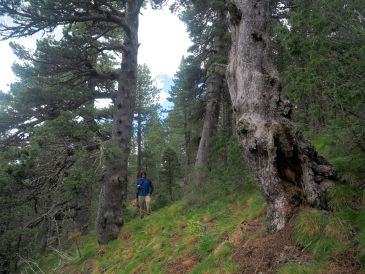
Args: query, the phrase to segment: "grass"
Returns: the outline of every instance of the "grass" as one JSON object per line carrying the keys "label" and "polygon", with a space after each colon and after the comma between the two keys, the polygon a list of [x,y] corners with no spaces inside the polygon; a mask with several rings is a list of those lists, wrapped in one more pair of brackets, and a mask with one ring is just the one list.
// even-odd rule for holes
{"label": "grass", "polygon": [[354,188],[348,185],[338,184],[328,194],[328,198],[329,204],[332,208],[332,212],[323,211],[316,209],[306,209],[302,211],[296,221],[296,225],[295,230],[297,242],[305,249],[312,252],[314,256],[314,260],[306,265],[299,265],[294,263],[290,263],[285,266],[278,272],[282,274],[307,273],[328,273],[328,266],[339,256],[355,256],[364,268],[365,264],[365,209],[357,209],[360,205],[364,206],[365,200],[361,193]]}
{"label": "grass", "polygon": [[[59,254],[52,252],[41,257],[38,261],[40,268],[46,273],[53,273],[83,271],[90,273],[133,273],[141,271],[145,273],[164,273],[172,267],[185,264],[192,260],[189,273],[232,273],[239,272],[239,266],[233,261],[233,255],[235,248],[227,238],[236,228],[238,224],[245,220],[259,219],[264,220],[266,209],[265,202],[258,191],[253,187],[247,187],[243,192],[228,196],[222,196],[203,205],[187,205],[187,201],[181,201],[159,210],[144,219],[135,218],[129,221],[123,228],[118,239],[110,243],[102,256],[98,254],[99,249],[94,231],[81,240],[81,258],[77,255],[76,250],[71,249],[67,252],[69,259],[61,258]],[[362,198],[356,191],[337,185],[329,195],[330,203],[335,211],[327,212],[316,209],[306,209],[301,212],[296,221],[295,231],[297,242],[306,250],[311,252],[314,258],[311,262],[301,265],[291,262],[284,265],[278,272],[282,274],[301,273],[317,273],[325,271],[333,259],[342,254],[353,252],[364,265],[365,261],[365,209],[359,210],[352,208],[352,204],[347,202]]]}
{"label": "grass", "polygon": [[320,270],[323,266],[323,264],[319,263],[315,263],[308,265],[302,266],[294,263],[290,263],[286,265],[281,269],[279,270],[278,274],[310,274],[319,273]]}
{"label": "grass", "polygon": [[171,265],[184,263],[184,260],[192,260],[191,273],[231,273],[237,270],[238,266],[232,260],[233,245],[228,241],[228,235],[234,231],[239,223],[245,220],[257,217],[265,212],[265,202],[257,190],[253,187],[246,187],[243,192],[220,197],[208,203],[188,206],[186,201],[181,201],[159,210],[144,219],[135,218],[129,221],[123,228],[118,239],[110,243],[102,256],[98,255],[99,247],[96,241],[96,237],[94,231],[81,240],[81,258],[77,256],[75,251],[71,249],[67,252],[71,260],[66,260],[54,253],[46,254],[39,259],[39,265],[44,272],[70,272],[78,270],[94,273],[133,273],[141,269],[146,273],[164,273]]}
{"label": "grass", "polygon": [[354,240],[355,240],[356,246],[357,255],[359,259],[363,266],[365,266],[365,209],[362,209],[357,215],[354,221],[354,226],[357,230],[357,233]]}
{"label": "grass", "polygon": [[[320,154],[324,156],[333,164],[337,171],[343,174],[343,176],[348,182],[353,183],[364,180],[365,178],[365,154],[358,149],[351,143],[342,143],[340,142],[348,140],[348,137],[342,136],[333,136],[334,133],[332,131],[326,134],[322,132],[318,133],[319,132],[308,134],[310,140],[312,140],[317,150]],[[337,134],[341,134],[338,131]]]}
{"label": "grass", "polygon": [[305,265],[301,265],[294,263],[289,263],[280,269],[279,274],[316,273],[328,273],[327,267],[336,257],[341,255],[348,256],[355,256],[365,268],[365,211],[364,207],[365,203],[364,191],[359,190],[356,186],[364,177],[364,155],[354,150],[350,153],[346,150],[341,150],[332,134],[322,134],[315,133],[309,134],[310,138],[313,142],[318,152],[326,157],[334,166],[338,172],[342,173],[342,177],[347,183],[337,183],[327,194],[328,203],[332,212],[328,212],[315,209],[307,209],[301,212],[296,222],[295,230],[297,242],[305,249],[313,253],[314,257],[313,261]]}
{"label": "grass", "polygon": [[[296,236],[299,242],[303,247],[314,254],[314,258],[311,262],[302,265],[295,263],[289,263],[283,266],[278,273],[283,274],[294,274],[301,273],[305,274],[320,273],[330,273],[327,267],[330,267],[330,263],[337,259],[335,258],[340,255],[347,256],[352,256],[353,252],[353,244],[349,236],[350,230],[343,227],[343,224],[339,224],[340,220],[334,220],[336,217],[328,216],[323,216],[322,213],[319,214],[312,211],[311,209],[302,213],[298,222],[296,229]],[[361,251],[356,255],[361,257]],[[313,213],[313,216],[309,216]]]}

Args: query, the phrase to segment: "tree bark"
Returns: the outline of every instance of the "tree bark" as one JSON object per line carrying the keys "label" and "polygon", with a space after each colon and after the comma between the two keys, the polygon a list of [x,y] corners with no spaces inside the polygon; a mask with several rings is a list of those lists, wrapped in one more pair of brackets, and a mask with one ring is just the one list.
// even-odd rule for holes
{"label": "tree bark", "polygon": [[82,235],[86,235],[89,231],[90,220],[91,216],[91,211],[92,191],[92,187],[90,183],[87,183],[82,192],[78,197],[75,208],[74,223],[75,221],[75,229],[81,233]]}
{"label": "tree bark", "polygon": [[223,88],[222,93],[222,99],[221,97],[222,103],[221,111],[222,123],[222,127],[226,137],[227,135],[227,140],[233,133],[233,117],[232,104],[227,86],[226,84]]}
{"label": "tree bark", "polygon": [[228,150],[229,140],[233,134],[233,114],[231,100],[230,98],[228,89],[227,84],[225,84],[221,93],[222,98],[221,99],[222,103],[221,104],[221,120],[224,137],[224,144],[225,144],[223,153],[222,157],[224,165],[226,168],[228,165]]}
{"label": "tree bark", "polygon": [[137,175],[138,177],[141,173],[142,169],[142,119],[140,110],[137,115]]}
{"label": "tree bark", "polygon": [[170,199],[170,201],[173,201],[172,188],[173,181],[172,168],[173,167],[169,166],[168,177],[168,187]]}
{"label": "tree bark", "polygon": [[[195,166],[200,174],[201,172],[204,178],[206,170],[207,172],[209,156],[209,144],[211,137],[215,134],[219,119],[220,104],[222,91],[225,84],[225,79],[224,70],[227,60],[229,45],[229,41],[224,34],[224,28],[216,28],[215,34],[212,38],[211,46],[210,50],[215,53],[209,57],[208,63],[211,63],[208,68],[207,98],[206,107],[202,132],[196,157]],[[218,14],[219,22],[226,22],[225,19],[227,15],[226,9],[219,9]],[[201,183],[200,179],[197,183]]]}
{"label": "tree bark", "polygon": [[[191,168],[194,163],[193,158],[192,146],[193,146],[191,138],[192,132],[191,134],[191,129],[189,124],[187,110],[185,106],[183,111],[184,113],[184,143],[186,154],[186,166],[188,170]],[[185,173],[188,174],[188,172]]]}
{"label": "tree bark", "polygon": [[224,77],[217,71],[213,69],[208,79],[208,85],[207,89],[208,95],[206,106],[206,110],[204,120],[203,127],[198,149],[195,163],[195,167],[202,170],[206,169],[208,165],[209,151],[209,140],[213,135],[216,129],[218,123],[219,113],[219,109],[220,95],[223,84]]}
{"label": "tree bark", "polygon": [[296,129],[290,120],[291,106],[289,102],[280,100],[281,85],[277,71],[272,62],[270,28],[271,12],[269,0],[233,0],[228,2],[230,27],[232,40],[229,65],[227,71],[227,79],[236,120],[236,129],[240,145],[247,165],[256,178],[259,187],[268,204],[267,216],[268,218],[269,230],[273,232],[282,229],[300,205],[307,204],[314,206],[325,207],[325,202],[321,183],[329,179],[335,179],[336,173],[329,163],[322,157],[318,155],[314,148]]}
{"label": "tree bark", "polygon": [[116,239],[123,224],[123,220],[121,214],[122,207],[127,197],[127,186],[128,160],[130,152],[130,143],[131,139],[133,114],[135,106],[137,71],[138,33],[138,19],[139,13],[143,0],[131,0],[127,2],[125,13],[125,22],[128,27],[125,33],[125,42],[121,65],[121,72],[118,81],[118,91],[116,96],[113,116],[112,135],[109,146],[113,152],[113,157],[107,153],[105,167],[99,199],[99,204],[96,222],[96,230],[99,244],[106,244],[112,240]]}

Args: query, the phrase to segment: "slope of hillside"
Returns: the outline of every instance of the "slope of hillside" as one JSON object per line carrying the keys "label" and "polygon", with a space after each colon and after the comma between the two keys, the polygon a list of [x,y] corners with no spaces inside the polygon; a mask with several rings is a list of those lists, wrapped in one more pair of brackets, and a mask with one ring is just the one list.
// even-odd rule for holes
{"label": "slope of hillside", "polygon": [[[219,197],[209,202],[201,201],[198,205],[182,201],[159,210],[144,219],[134,218],[123,227],[118,239],[114,241],[104,250],[100,250],[94,233],[80,240],[80,256],[75,248],[66,253],[53,251],[41,257],[36,264],[30,263],[23,268],[23,272],[30,272],[31,267],[35,272],[54,273],[362,273],[360,261],[364,262],[364,231],[365,211],[358,210],[339,204],[342,200],[333,194],[332,200],[345,209],[332,213],[303,208],[282,232],[271,235],[266,232],[265,220],[266,204],[254,186],[247,186],[242,192],[224,197]],[[361,197],[355,193],[347,194],[337,190],[342,195],[353,195],[353,199]]]}

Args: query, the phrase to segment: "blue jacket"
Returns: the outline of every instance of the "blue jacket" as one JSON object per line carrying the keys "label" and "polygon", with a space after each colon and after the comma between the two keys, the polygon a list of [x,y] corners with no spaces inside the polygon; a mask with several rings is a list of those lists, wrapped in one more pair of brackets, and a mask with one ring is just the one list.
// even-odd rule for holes
{"label": "blue jacket", "polygon": [[[152,181],[146,178],[144,179],[141,178],[137,179],[136,187],[137,191],[137,196],[146,196],[153,193],[154,188],[152,182]],[[138,187],[139,186],[141,187]]]}

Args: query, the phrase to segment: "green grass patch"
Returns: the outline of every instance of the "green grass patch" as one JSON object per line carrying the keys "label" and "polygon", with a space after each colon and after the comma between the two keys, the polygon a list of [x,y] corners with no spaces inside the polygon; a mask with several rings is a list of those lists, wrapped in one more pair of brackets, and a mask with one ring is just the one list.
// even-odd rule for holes
{"label": "green grass patch", "polygon": [[348,176],[347,180],[351,182],[355,182],[363,180],[365,177],[365,156],[363,152],[362,152],[354,146],[342,143],[346,138],[348,141],[348,136],[341,136],[341,130],[337,129],[335,136],[333,130],[328,133],[321,132],[319,136],[319,132],[306,134],[310,140],[312,140],[316,148],[319,153],[327,158],[334,166],[338,172],[345,174]]}
{"label": "green grass patch", "polygon": [[363,266],[365,266],[365,209],[361,209],[363,210],[359,211],[354,222],[354,225],[357,231],[357,233],[355,237],[357,256]]}
{"label": "green grass patch", "polygon": [[348,245],[349,231],[347,225],[341,219],[336,216],[331,214],[327,214],[315,209],[307,209],[300,214],[295,228],[297,240],[304,248],[307,248],[314,253],[317,261],[325,261],[334,256],[345,253],[348,249]]}
{"label": "green grass patch", "polygon": [[331,188],[327,195],[328,196],[329,204],[333,210],[338,211],[344,210],[345,209],[350,208],[353,206],[353,202],[355,199],[360,200],[362,197],[361,192],[358,191],[358,190],[351,186],[347,184],[337,184],[332,188]]}
{"label": "green grass patch", "polygon": [[320,263],[316,262],[317,263],[314,263],[306,265],[301,265],[294,263],[290,263],[286,265],[278,271],[278,274],[309,274],[318,273],[322,267],[324,263]]}

